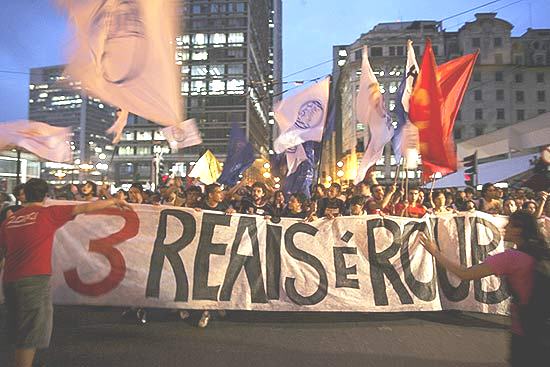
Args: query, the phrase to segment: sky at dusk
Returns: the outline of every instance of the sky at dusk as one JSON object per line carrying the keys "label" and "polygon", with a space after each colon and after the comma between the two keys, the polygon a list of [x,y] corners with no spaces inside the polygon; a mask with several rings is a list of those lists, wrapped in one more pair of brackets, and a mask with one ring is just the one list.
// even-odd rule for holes
{"label": "sky at dusk", "polygon": [[[417,20],[440,20],[490,2],[490,0],[464,0],[460,1],[422,0],[415,1],[393,0],[380,1],[364,0],[283,0],[283,77],[331,59],[333,45],[352,43],[378,23],[385,22]],[[61,64],[65,62],[65,49],[72,38],[65,14],[56,7],[53,0],[9,0],[3,2],[0,17],[0,121],[27,118],[28,100],[29,68]],[[444,22],[443,27],[448,30],[456,30],[467,21],[472,21],[476,12],[498,12],[498,17],[514,24],[513,35],[521,35],[529,28],[550,28],[550,0],[509,0],[495,2],[482,8],[459,16]],[[312,79],[330,73],[332,63],[328,62],[318,67],[289,77],[285,81]]]}

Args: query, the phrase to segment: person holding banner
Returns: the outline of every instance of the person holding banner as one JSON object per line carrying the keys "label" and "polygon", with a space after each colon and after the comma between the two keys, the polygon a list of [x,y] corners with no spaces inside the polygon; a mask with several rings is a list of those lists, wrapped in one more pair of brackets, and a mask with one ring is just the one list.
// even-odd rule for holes
{"label": "person holding banner", "polygon": [[317,218],[323,218],[332,219],[338,216],[344,215],[345,211],[345,205],[344,201],[339,198],[341,191],[341,186],[337,183],[332,183],[327,193],[327,197],[323,198],[318,201],[317,212]]}
{"label": "person holding banner", "polygon": [[15,367],[31,367],[37,348],[48,348],[51,336],[53,320],[53,310],[50,285],[52,270],[51,264],[53,241],[56,230],[79,214],[95,212],[114,206],[131,209],[124,200],[116,199],[102,200],[79,205],[59,205],[45,206],[44,202],[49,188],[44,180],[33,178],[25,184],[24,189],[26,200],[24,207],[16,212],[0,226],[0,264],[5,256],[3,285],[8,318],[8,340],[15,345]]}
{"label": "person holding banner", "polygon": [[303,193],[294,193],[289,197],[288,205],[284,208],[282,212],[281,217],[292,218],[306,219],[308,215],[306,208],[307,202],[307,196]]}
{"label": "person holding banner", "polygon": [[537,347],[526,336],[519,316],[519,308],[529,302],[534,282],[534,273],[536,262],[548,253],[548,245],[541,233],[535,217],[530,213],[523,211],[518,211],[510,215],[509,221],[505,228],[503,240],[513,243],[517,247],[488,257],[483,263],[466,267],[451,260],[444,255],[439,248],[437,243],[422,232],[419,237],[419,242],[436,260],[443,267],[463,280],[476,280],[493,275],[504,276],[511,291],[514,296],[511,305],[511,340],[510,361],[512,366],[542,366],[548,363],[548,350],[544,351]]}
{"label": "person holding banner", "polygon": [[261,182],[255,182],[252,186],[252,194],[251,198],[243,198],[241,204],[241,214],[249,214],[260,215],[266,217],[272,217],[274,214],[274,210],[273,208],[267,199],[267,188],[265,184]]}

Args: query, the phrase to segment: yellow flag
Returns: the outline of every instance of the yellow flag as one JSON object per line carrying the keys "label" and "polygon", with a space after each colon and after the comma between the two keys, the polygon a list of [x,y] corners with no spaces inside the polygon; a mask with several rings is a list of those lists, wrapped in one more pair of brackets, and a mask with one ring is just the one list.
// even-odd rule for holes
{"label": "yellow flag", "polygon": [[222,171],[222,167],[220,163],[210,150],[207,150],[200,158],[196,163],[193,168],[189,174],[189,177],[197,178],[203,183],[207,185],[215,183],[220,176]]}

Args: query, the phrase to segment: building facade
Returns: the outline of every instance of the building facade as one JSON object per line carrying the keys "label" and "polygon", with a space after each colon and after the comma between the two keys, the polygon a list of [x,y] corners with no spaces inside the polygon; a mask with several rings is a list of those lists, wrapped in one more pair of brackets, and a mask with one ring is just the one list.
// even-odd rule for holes
{"label": "building facade", "polygon": [[282,55],[282,0],[217,1],[187,0],[178,4],[178,14],[181,18],[181,29],[176,38],[176,49],[175,62],[181,73],[181,92],[186,118],[195,118],[203,140],[203,145],[187,148],[176,153],[171,152],[158,126],[138,116],[131,116],[114,161],[116,182],[126,183],[135,181],[148,182],[154,181],[152,163],[155,154],[162,152],[163,174],[173,173],[185,176],[205,149],[210,149],[222,162],[226,158],[230,129],[234,122],[246,129],[247,136],[258,156],[267,156],[272,145],[274,121],[272,111],[273,101],[277,99],[281,89]]}
{"label": "building facade", "polygon": [[[339,168],[334,163],[340,161],[344,163],[344,173],[339,180],[345,183],[354,179],[355,170],[365,148],[366,126],[358,122],[355,113],[355,104],[360,81],[362,48],[365,44],[369,46],[369,60],[380,85],[380,90],[384,95],[386,107],[395,125],[396,118],[395,111],[398,86],[402,79],[406,60],[406,45],[408,39],[412,40],[419,66],[423,55],[425,38],[431,39],[438,65],[453,58],[480,50],[480,54],[458,115],[453,133],[456,142],[487,133],[546,112],[550,109],[550,103],[547,96],[550,91],[545,82],[550,76],[550,30],[530,30],[518,37],[511,37],[512,23],[496,18],[496,13],[476,13],[476,20],[465,24],[456,32],[446,32],[437,21],[416,21],[379,24],[350,45],[334,46],[333,73],[338,102],[337,115],[337,126],[333,146],[335,155],[322,161],[322,170],[325,176],[334,179]],[[379,181],[389,183],[394,179],[395,171],[391,166],[397,164],[388,143],[383,159],[376,164],[375,173]],[[420,171],[408,172],[410,179],[420,178]]]}
{"label": "building facade", "polygon": [[[29,119],[46,123],[55,126],[72,128],[71,150],[73,149],[73,160],[76,166],[83,164],[87,172],[76,172],[76,179],[91,178],[104,176],[106,172],[100,172],[95,168],[99,162],[103,171],[103,166],[113,154],[114,148],[105,132],[114,120],[114,108],[98,99],[88,95],[81,87],[80,82],[63,75],[64,65],[51,66],[30,69],[29,98]],[[56,178],[54,173],[47,164],[42,164],[42,177],[51,182],[66,181],[65,177],[70,176],[72,181],[75,181],[75,174],[72,170],[61,177],[60,173]],[[69,167],[65,165],[65,171]]]}

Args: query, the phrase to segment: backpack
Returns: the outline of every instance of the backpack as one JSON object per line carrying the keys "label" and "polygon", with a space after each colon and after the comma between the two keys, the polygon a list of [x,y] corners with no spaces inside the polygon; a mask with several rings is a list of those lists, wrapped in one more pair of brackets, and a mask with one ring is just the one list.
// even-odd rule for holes
{"label": "backpack", "polygon": [[532,344],[544,348],[550,348],[550,250],[546,250],[544,254],[537,259],[534,272],[533,285],[531,296],[527,304],[519,305],[519,319],[525,334]]}

